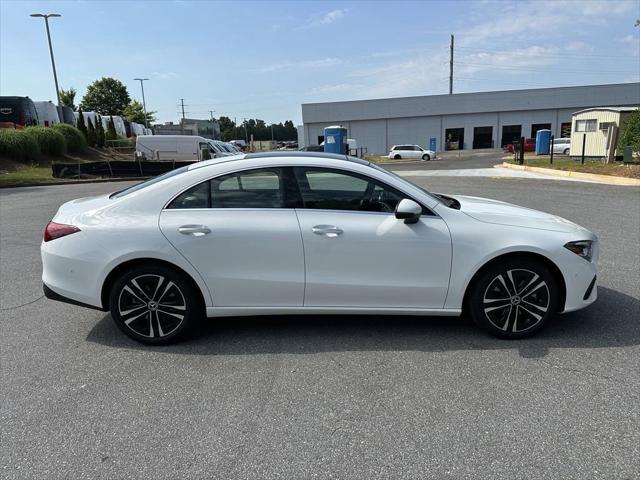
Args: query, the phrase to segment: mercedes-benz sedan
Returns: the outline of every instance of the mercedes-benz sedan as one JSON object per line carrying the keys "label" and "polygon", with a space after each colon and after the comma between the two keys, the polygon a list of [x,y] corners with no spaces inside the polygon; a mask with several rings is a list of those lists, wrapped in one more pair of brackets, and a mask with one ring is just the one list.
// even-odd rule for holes
{"label": "mercedes-benz sedan", "polygon": [[372,314],[457,316],[466,311],[480,327],[504,339],[527,336],[542,328],[557,313],[581,309],[596,300],[597,238],[593,233],[563,218],[498,201],[459,195],[433,194],[369,162],[342,155],[292,152],[240,155],[195,163],[112,194],[74,200],[63,205],[45,229],[42,249],[44,291],[47,297],[110,312],[117,326],[128,336],[145,343],[160,344],[177,340],[202,316],[310,314]]}

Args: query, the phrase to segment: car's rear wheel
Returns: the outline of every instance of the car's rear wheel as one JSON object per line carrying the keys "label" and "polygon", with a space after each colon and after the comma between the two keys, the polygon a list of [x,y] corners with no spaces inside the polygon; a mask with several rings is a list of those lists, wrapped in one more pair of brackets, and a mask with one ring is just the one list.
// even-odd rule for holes
{"label": "car's rear wheel", "polygon": [[569,149],[565,149],[563,152],[564,155],[568,155],[570,150]]}
{"label": "car's rear wheel", "polygon": [[202,312],[201,302],[194,286],[184,275],[170,268],[161,265],[135,266],[124,272],[113,284],[110,294],[110,306],[111,314],[117,326],[128,336],[142,343],[156,345],[172,343],[181,338]]}
{"label": "car's rear wheel", "polygon": [[553,275],[546,266],[539,262],[527,259],[511,259],[493,265],[485,270],[476,280],[472,286],[468,300],[468,308],[475,323],[493,335],[502,338],[520,338],[528,336],[540,330],[558,310],[558,287]]}
{"label": "car's rear wheel", "polygon": [[426,161],[430,161],[431,158],[429,154],[425,154],[422,156],[422,160]]}
{"label": "car's rear wheel", "polygon": [[397,154],[395,156],[394,154],[394,159],[401,159],[401,155]]}

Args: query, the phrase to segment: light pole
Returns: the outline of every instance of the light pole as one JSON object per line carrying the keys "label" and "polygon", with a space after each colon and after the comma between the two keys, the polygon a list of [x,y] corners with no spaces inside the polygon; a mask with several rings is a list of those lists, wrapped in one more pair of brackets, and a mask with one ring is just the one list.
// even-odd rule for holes
{"label": "light pole", "polygon": [[215,126],[213,114],[216,111],[210,110],[210,118],[212,125],[212,136],[215,141],[216,139],[215,130]]}
{"label": "light pole", "polygon": [[145,122],[145,127],[148,128],[148,121],[147,117],[146,104],[144,90],[143,82],[149,80],[148,78],[136,78],[133,80],[140,81],[141,86],[143,103],[143,107]]}
{"label": "light pole", "polygon": [[40,17],[44,18],[46,29],[51,60],[56,91],[58,106],[62,105],[61,104],[60,99],[60,95],[55,64],[53,51],[52,46],[49,25],[47,20],[51,17],[61,17],[61,15],[53,13],[47,14],[34,13],[29,16],[34,17]]}

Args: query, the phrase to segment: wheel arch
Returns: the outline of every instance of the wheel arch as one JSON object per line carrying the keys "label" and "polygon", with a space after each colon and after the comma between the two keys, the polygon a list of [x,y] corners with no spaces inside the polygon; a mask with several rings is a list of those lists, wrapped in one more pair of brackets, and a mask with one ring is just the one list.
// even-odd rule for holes
{"label": "wheel arch", "polygon": [[101,302],[102,306],[105,310],[109,310],[109,297],[112,286],[119,276],[125,271],[135,266],[148,265],[160,265],[174,270],[183,275],[187,279],[198,294],[203,310],[206,306],[205,296],[198,284],[188,272],[174,263],[164,260],[149,257],[147,258],[137,258],[124,261],[113,268],[106,277],[102,285],[101,292]]}
{"label": "wheel arch", "polygon": [[466,285],[462,305],[463,311],[468,310],[468,305],[469,293],[472,287],[479,277],[489,268],[498,263],[511,259],[522,259],[524,258],[541,263],[549,269],[557,283],[559,288],[558,312],[564,311],[566,300],[566,283],[563,274],[557,265],[547,257],[539,253],[527,251],[514,251],[499,255],[490,259],[478,268]]}

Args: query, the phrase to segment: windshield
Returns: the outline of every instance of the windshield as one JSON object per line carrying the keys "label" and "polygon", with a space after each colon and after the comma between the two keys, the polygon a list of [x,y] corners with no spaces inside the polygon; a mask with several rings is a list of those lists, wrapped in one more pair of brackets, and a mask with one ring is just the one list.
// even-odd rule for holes
{"label": "windshield", "polygon": [[442,199],[436,195],[432,193],[420,186],[414,183],[409,181],[390,170],[384,168],[374,163],[368,164],[373,168],[386,173],[390,175],[399,181],[407,185],[417,188],[426,194],[435,201],[439,203],[444,203]]}
{"label": "windshield", "polygon": [[112,193],[109,198],[120,198],[131,193],[135,192],[157,183],[168,178],[170,178],[185,172],[189,169],[190,165],[187,165],[150,179],[144,181],[136,184],[125,189]]}

